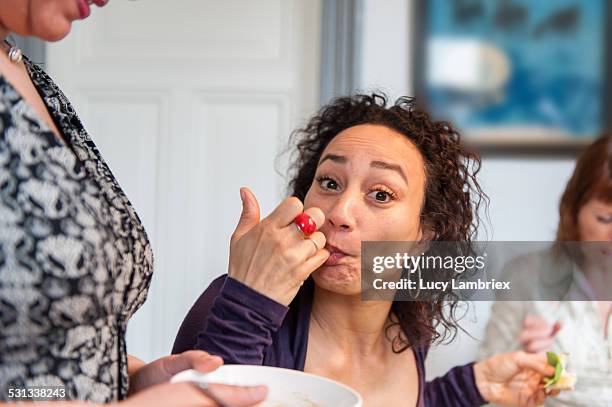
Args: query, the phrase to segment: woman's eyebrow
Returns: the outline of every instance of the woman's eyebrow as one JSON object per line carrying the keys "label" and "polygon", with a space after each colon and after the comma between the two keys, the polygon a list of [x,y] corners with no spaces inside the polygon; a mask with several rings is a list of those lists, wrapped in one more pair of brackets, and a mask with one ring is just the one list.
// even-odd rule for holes
{"label": "woman's eyebrow", "polygon": [[373,168],[378,168],[382,169],[391,170],[397,172],[408,185],[408,181],[406,176],[403,170],[400,165],[390,163],[382,161],[372,161],[369,165]]}
{"label": "woman's eyebrow", "polygon": [[326,154],[326,155],[322,157],[318,164],[319,166],[324,162],[327,160],[330,160],[337,163],[344,164],[347,162],[347,158],[344,156],[333,154]]}
{"label": "woman's eyebrow", "polygon": [[[397,172],[402,178],[407,185],[408,183],[407,178],[401,166],[400,165],[387,162],[383,161],[375,160],[370,163],[370,167],[375,168],[390,170]],[[323,162],[329,160],[341,164],[345,164],[348,160],[345,156],[334,154],[327,154],[322,157],[318,164],[319,167]]]}

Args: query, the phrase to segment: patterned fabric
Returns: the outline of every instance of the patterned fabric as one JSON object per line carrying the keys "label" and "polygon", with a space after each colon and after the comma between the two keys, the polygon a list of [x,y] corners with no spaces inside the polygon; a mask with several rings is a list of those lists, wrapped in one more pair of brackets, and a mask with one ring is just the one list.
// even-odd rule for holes
{"label": "patterned fabric", "polygon": [[125,398],[128,390],[127,359],[125,339],[127,321],[145,300],[153,269],[152,251],[141,222],[66,98],[46,74],[37,66],[26,60],[26,66],[33,82],[67,143],[57,138],[35,111],[4,78],[0,75],[0,400],[7,397],[7,389],[38,385],[66,386],[67,398],[109,403]]}

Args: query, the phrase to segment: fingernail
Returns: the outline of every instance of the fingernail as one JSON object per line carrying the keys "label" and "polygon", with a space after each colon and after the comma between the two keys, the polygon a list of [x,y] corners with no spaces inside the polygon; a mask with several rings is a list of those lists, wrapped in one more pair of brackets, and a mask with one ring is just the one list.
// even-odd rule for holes
{"label": "fingernail", "polygon": [[244,204],[246,198],[245,193],[243,188],[241,188],[240,191],[240,197],[243,204]]}

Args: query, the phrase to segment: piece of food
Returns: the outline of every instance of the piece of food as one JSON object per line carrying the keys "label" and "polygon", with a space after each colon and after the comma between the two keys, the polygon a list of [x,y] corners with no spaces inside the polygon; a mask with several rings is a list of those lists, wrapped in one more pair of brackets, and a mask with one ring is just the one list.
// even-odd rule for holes
{"label": "piece of food", "polygon": [[547,352],[548,364],[554,367],[555,371],[554,375],[544,379],[544,386],[547,391],[559,390],[568,391],[573,391],[576,381],[576,375],[571,373],[567,372],[566,368],[567,360],[567,354],[562,353],[558,355],[553,352]]}

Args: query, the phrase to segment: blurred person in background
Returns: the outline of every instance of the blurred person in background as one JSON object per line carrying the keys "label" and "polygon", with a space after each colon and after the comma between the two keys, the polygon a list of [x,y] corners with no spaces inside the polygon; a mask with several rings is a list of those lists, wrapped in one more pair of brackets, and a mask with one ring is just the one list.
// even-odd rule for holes
{"label": "blurred person in background", "polygon": [[[87,18],[92,4],[103,7],[108,0],[1,0],[0,5],[0,135],[0,400],[13,402],[24,401],[24,389],[42,386],[57,386],[65,391],[63,398],[82,402],[57,401],[51,405],[89,405],[84,402],[113,403],[119,401],[121,406],[217,406],[204,392],[191,384],[167,384],[173,374],[191,368],[206,372],[216,369],[223,361],[198,350],[166,357],[147,364],[127,354],[125,337],[129,319],[145,301],[153,270],[153,257],[148,239],[140,220],[65,96],[41,68],[21,56],[21,51],[5,42],[11,32],[55,42],[67,35],[73,21]],[[244,388],[217,386],[214,390],[219,397],[236,406],[253,405],[266,397],[265,387]]]}
{"label": "blurred person in background", "polygon": [[[604,135],[591,144],[579,157],[574,171],[561,198],[559,210],[560,219],[556,238],[557,242],[581,241],[584,254],[578,264],[571,262],[573,269],[573,279],[565,301],[499,301],[494,303],[479,356],[482,360],[494,354],[519,349],[534,353],[550,351],[569,354],[569,369],[578,376],[575,391],[563,393],[556,398],[547,399],[546,406],[612,406],[612,301],[600,301],[610,298],[610,274],[612,270],[612,256],[608,242],[612,242],[612,135]],[[563,253],[556,250],[554,245],[549,251],[540,252],[523,259],[534,268],[525,267],[514,271],[532,273],[542,267],[553,264]]]}

